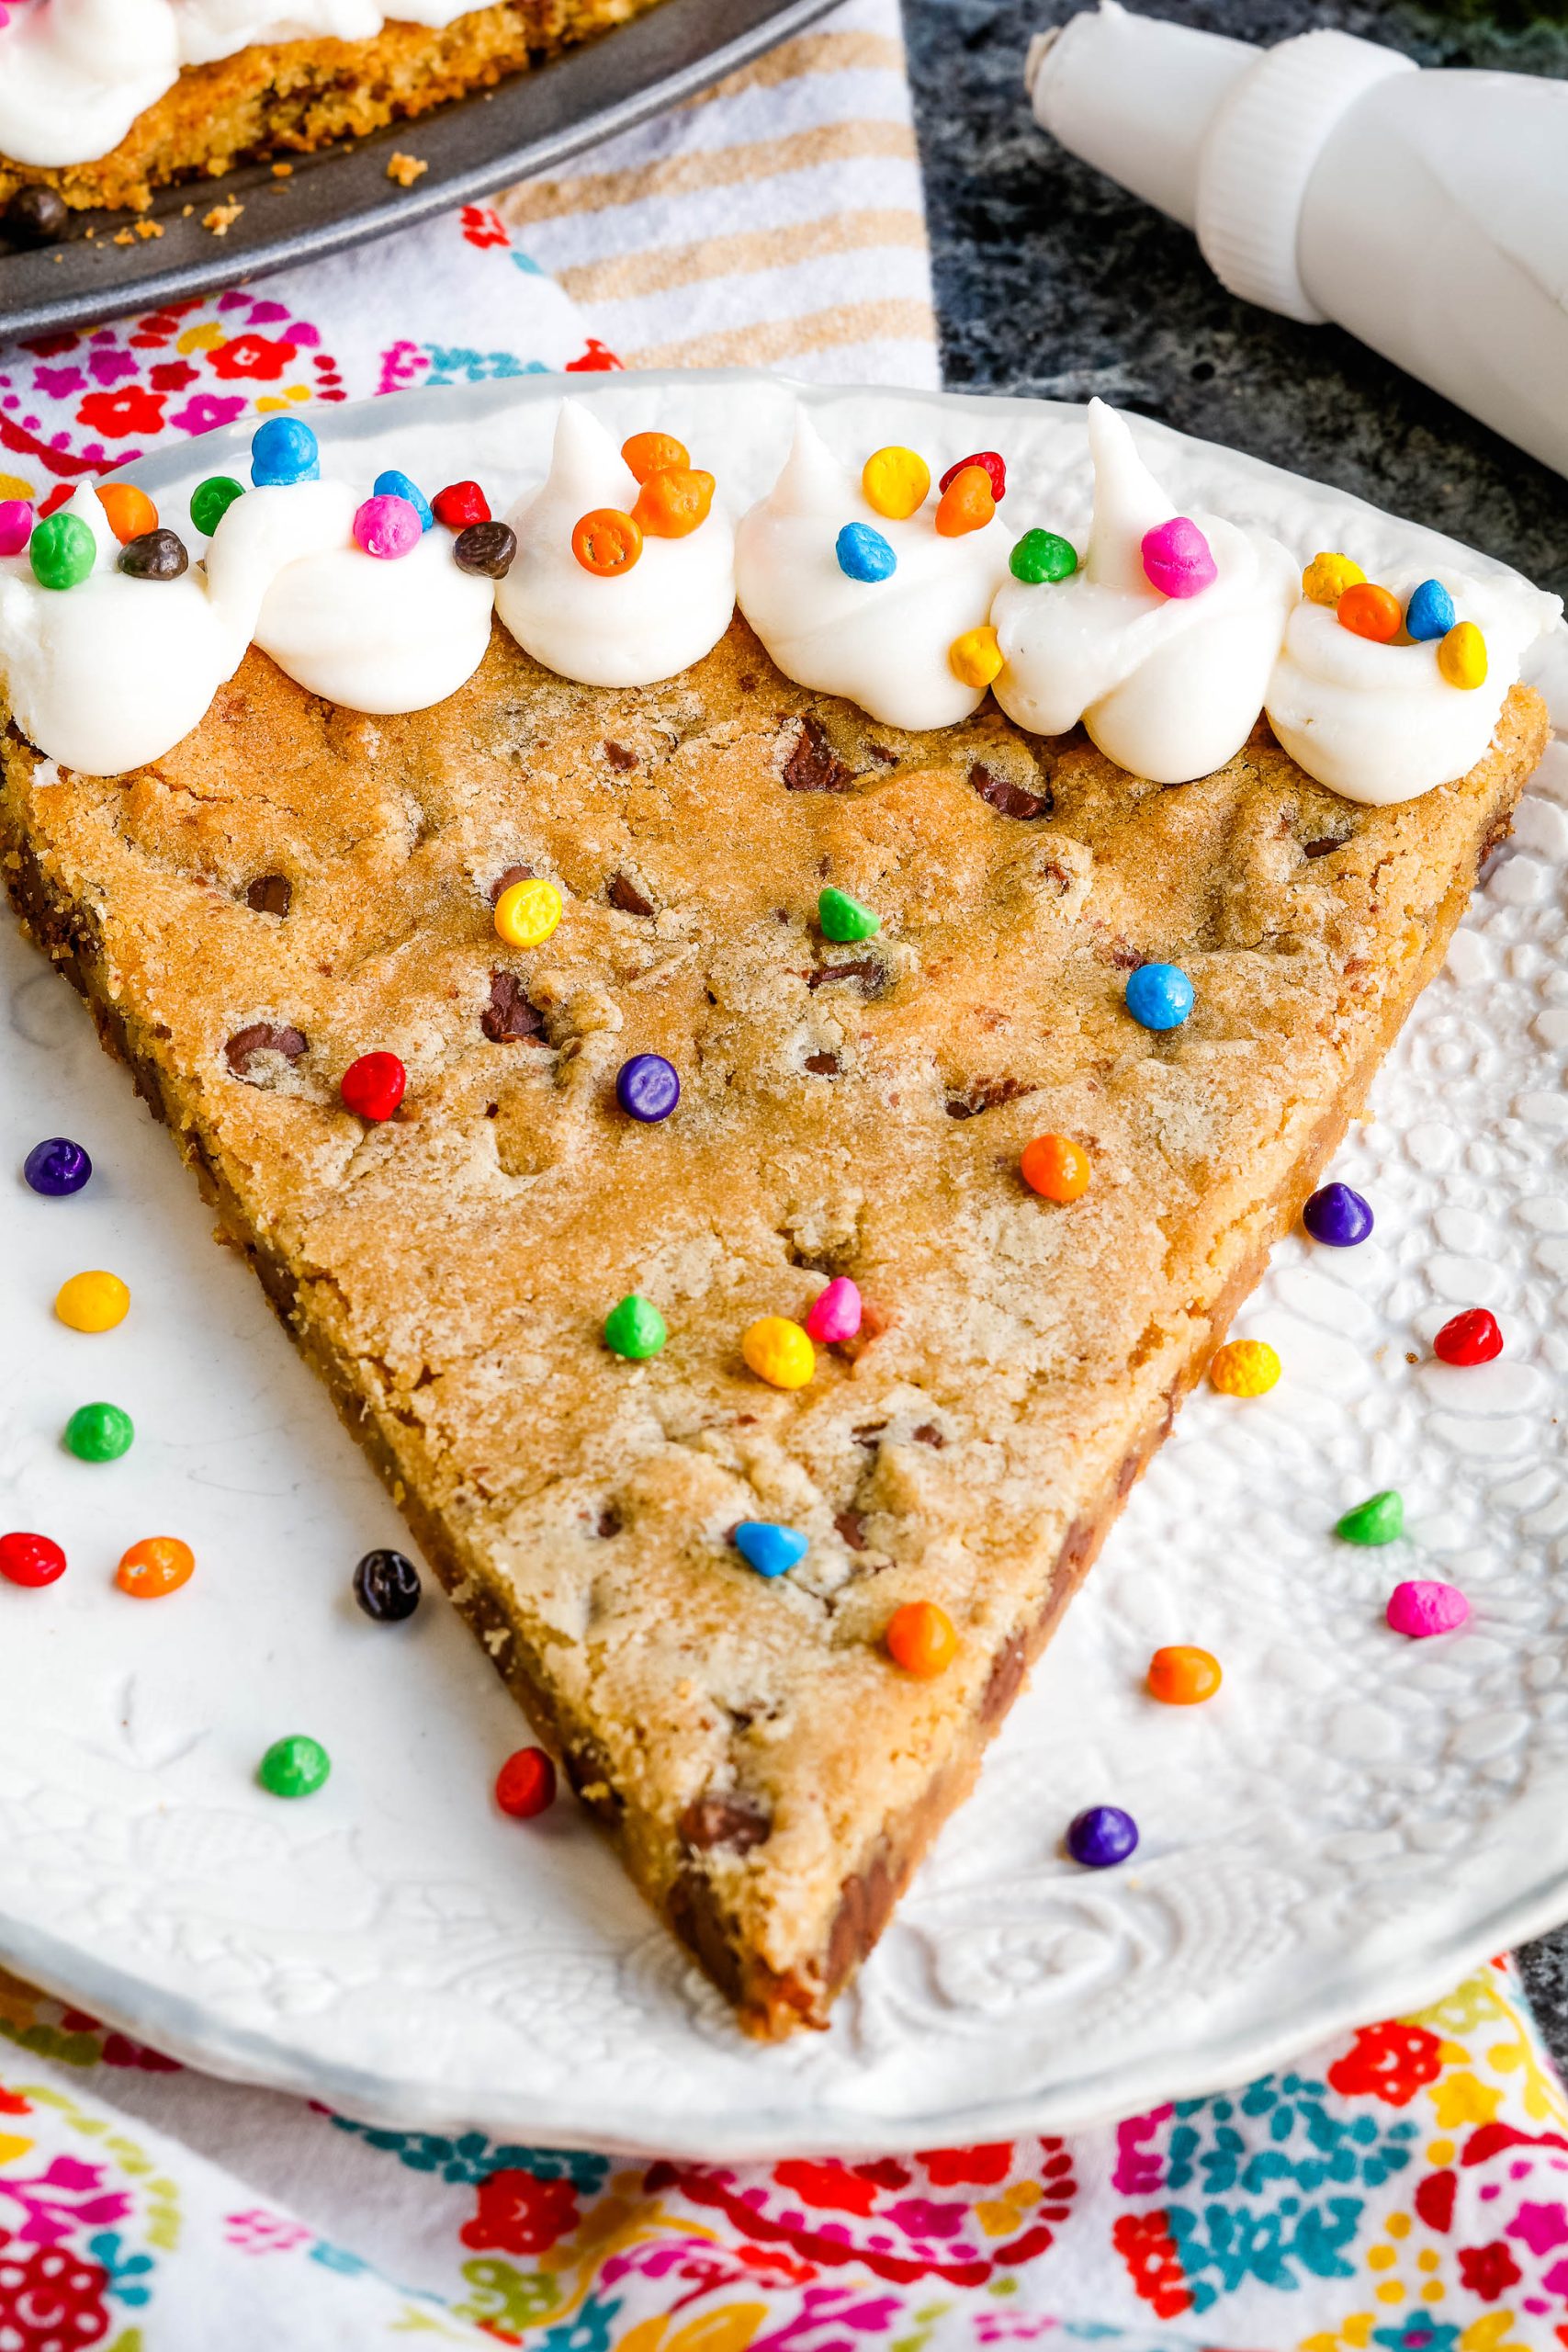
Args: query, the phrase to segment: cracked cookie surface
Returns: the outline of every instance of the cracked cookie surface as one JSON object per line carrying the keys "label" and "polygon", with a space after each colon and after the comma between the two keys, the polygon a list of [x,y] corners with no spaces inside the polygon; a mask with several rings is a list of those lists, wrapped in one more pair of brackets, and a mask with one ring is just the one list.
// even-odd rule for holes
{"label": "cracked cookie surface", "polygon": [[[907,736],[784,681],[740,621],[708,660],[663,686],[621,694],[578,687],[534,665],[500,629],[471,684],[434,711],[372,720],[310,697],[254,650],[196,733],[157,764],[117,780],[66,776],[8,740],[3,821],[12,893],[156,1102],[441,1571],[634,1871],[757,2030],[820,2021],[979,1756],[1140,1467],[1314,1179],[1445,942],[1545,740],[1540,701],[1517,688],[1487,759],[1467,778],[1399,808],[1354,808],[1306,780],[1266,731],[1215,776],[1170,789],[1126,776],[1080,738],[1030,739],[992,711],[934,736]],[[852,1274],[868,1304],[863,1332],[787,1395],[746,1372],[739,1338],[757,1316],[801,1316],[832,1275]],[[901,1676],[881,1645],[896,1607],[935,1600],[960,1632],[957,1661],[933,1683]],[[1077,1136],[1093,1164],[1089,1193],[1065,1208],[1031,1195],[1017,1174],[1022,1145],[1048,1128]],[[1180,963],[1198,991],[1186,1026],[1156,1036],[1125,1013],[1125,974],[1145,958]],[[370,1048],[400,1054],[410,1081],[397,1118],[368,1129],[340,1105],[341,1071]],[[499,890],[528,874],[558,885],[565,912],[542,948],[506,949],[492,927]],[[683,1088],[673,1117],[644,1126],[615,1106],[618,1064],[645,1050],[668,1057]],[[628,1290],[653,1298],[670,1327],[662,1354],[634,1365],[602,1345],[604,1314]],[[787,1578],[755,1577],[727,1540],[739,1520],[796,1526],[811,1549]],[[835,947],[816,928],[827,883],[881,915],[874,938]]]}

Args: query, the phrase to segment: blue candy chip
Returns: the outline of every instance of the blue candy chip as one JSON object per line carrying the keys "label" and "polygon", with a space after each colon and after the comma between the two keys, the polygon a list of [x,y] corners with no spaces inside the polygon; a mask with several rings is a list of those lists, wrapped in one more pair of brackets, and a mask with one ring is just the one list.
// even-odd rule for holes
{"label": "blue candy chip", "polygon": [[1195,994],[1190,978],[1179,967],[1167,963],[1147,963],[1129,974],[1125,990],[1126,1008],[1138,1023],[1153,1031],[1168,1031],[1182,1024],[1192,1012]]}
{"label": "blue candy chip", "polygon": [[1439,581],[1428,578],[1420,583],[1411,594],[1406,610],[1405,626],[1408,634],[1413,639],[1423,641],[1442,639],[1455,624],[1456,615],[1451,596]]}
{"label": "blue candy chip", "polygon": [[414,508],[420,518],[422,530],[427,531],[433,526],[434,515],[430,503],[412,479],[400,469],[390,469],[383,471],[375,479],[372,494],[399,496]]}
{"label": "blue candy chip", "polygon": [[736,1548],[752,1570],[769,1579],[784,1574],[800,1562],[808,1549],[808,1539],[795,1530],[770,1522],[745,1521],[734,1528],[732,1539]]}
{"label": "blue candy chip", "polygon": [[299,420],[282,415],[268,418],[257,430],[252,440],[252,480],[256,486],[280,486],[320,478],[318,440],[310,427]]}
{"label": "blue candy chip", "polygon": [[856,522],[842,526],[836,539],[836,556],[841,571],[851,579],[863,582],[876,582],[890,577],[897,569],[897,558],[894,549],[883,535],[868,525]]}

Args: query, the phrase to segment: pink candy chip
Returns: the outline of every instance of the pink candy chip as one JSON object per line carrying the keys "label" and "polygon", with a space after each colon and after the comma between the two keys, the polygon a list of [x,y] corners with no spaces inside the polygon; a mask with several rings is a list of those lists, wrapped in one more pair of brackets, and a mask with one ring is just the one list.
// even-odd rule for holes
{"label": "pink candy chip", "polygon": [[0,558],[20,554],[27,547],[33,526],[33,510],[30,502],[23,500],[0,501]]}
{"label": "pink candy chip", "polygon": [[1190,519],[1178,515],[1148,531],[1142,539],[1140,551],[1145,576],[1158,592],[1172,599],[1190,598],[1213,584],[1218,570],[1205,536]]}
{"label": "pink candy chip", "polygon": [[353,535],[357,545],[367,553],[383,560],[405,557],[421,539],[423,528],[418,512],[410,502],[392,493],[374,494],[358,507],[354,519]]}
{"label": "pink candy chip", "polygon": [[1466,1623],[1472,1612],[1467,1598],[1457,1588],[1439,1580],[1407,1580],[1397,1586],[1387,1601],[1386,1621],[1393,1630],[1415,1640],[1455,1631]]}
{"label": "pink candy chip", "polygon": [[818,1344],[831,1344],[853,1338],[860,1329],[863,1311],[861,1294],[854,1281],[842,1277],[832,1280],[813,1304],[805,1319],[804,1329],[810,1339]]}

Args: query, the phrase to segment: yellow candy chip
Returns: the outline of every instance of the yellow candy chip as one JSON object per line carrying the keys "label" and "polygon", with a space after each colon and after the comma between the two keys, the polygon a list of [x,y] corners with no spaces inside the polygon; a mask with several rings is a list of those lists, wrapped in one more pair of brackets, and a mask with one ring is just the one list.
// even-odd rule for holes
{"label": "yellow candy chip", "polygon": [[1243,1340],[1227,1342],[1215,1352],[1210,1366],[1211,1384],[1223,1394],[1238,1397],[1252,1397],[1271,1390],[1280,1377],[1281,1364],[1276,1351],[1267,1342]]}
{"label": "yellow candy chip", "polygon": [[119,1277],[104,1270],[81,1272],[65,1281],[55,1298],[55,1315],[71,1329],[93,1334],[113,1329],[125,1318],[131,1300],[129,1287]]}
{"label": "yellow candy chip", "polygon": [[1476,689],[1485,682],[1488,667],[1485,641],[1481,630],[1471,621],[1458,623],[1446,633],[1438,647],[1437,659],[1440,673],[1450,685],[1462,689]]}
{"label": "yellow candy chip", "polygon": [[931,473],[928,465],[914,450],[894,444],[875,451],[864,463],[861,483],[867,502],[877,514],[891,519],[907,519],[919,508],[931,490]]}
{"label": "yellow candy chip", "polygon": [[998,675],[1004,664],[996,629],[989,626],[983,626],[965,632],[953,641],[949,651],[950,665],[960,681],[967,686],[984,690]]}
{"label": "yellow candy chip", "polygon": [[1302,582],[1303,594],[1312,602],[1332,607],[1348,587],[1365,582],[1366,576],[1362,569],[1350,559],[1340,553],[1320,551],[1303,571]]}
{"label": "yellow candy chip", "polygon": [[542,878],[528,878],[511,885],[502,895],[494,910],[494,928],[501,939],[512,946],[526,948],[538,945],[550,937],[558,924],[562,910],[562,897],[555,885]]}
{"label": "yellow candy chip", "polygon": [[742,1353],[749,1369],[773,1386],[785,1390],[802,1387],[811,1380],[815,1368],[815,1349],[807,1333],[797,1324],[783,1317],[769,1316],[751,1323],[742,1337]]}

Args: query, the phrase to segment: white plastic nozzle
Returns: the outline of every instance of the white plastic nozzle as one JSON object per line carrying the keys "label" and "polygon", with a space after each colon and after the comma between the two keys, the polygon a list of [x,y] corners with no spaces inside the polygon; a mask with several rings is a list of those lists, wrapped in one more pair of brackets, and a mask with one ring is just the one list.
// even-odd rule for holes
{"label": "white plastic nozzle", "polygon": [[1258,62],[1258,51],[1245,42],[1152,17],[1133,16],[1114,0],[1102,3],[1035,37],[1028,51],[1024,76],[1037,121],[1069,151],[1190,228],[1196,227],[1200,158],[1210,125],[1231,88]]}
{"label": "white plastic nozzle", "polygon": [[1037,120],[1068,150],[1196,232],[1205,259],[1230,291],[1292,317],[1318,323],[1325,316],[1302,279],[1297,251],[1302,206],[1314,165],[1340,119],[1368,90],[1393,74],[1416,71],[1413,61],[1369,41],[1328,28],[1305,34],[1263,51],[1233,39],[1127,12],[1113,0],[1038,38],[1030,49],[1025,75]]}

